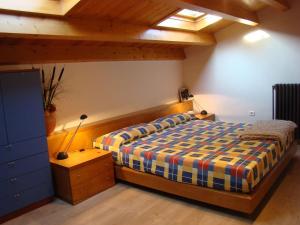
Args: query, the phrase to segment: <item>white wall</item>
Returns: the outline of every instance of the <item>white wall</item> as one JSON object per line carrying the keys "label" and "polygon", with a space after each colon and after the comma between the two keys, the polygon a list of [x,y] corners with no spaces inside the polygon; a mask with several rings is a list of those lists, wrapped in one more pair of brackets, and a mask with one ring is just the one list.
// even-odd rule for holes
{"label": "white wall", "polygon": [[[276,11],[275,9],[268,8],[260,12],[259,16],[261,23],[258,27],[251,27],[237,24],[224,29],[216,34],[218,44],[213,47],[191,47],[186,50],[187,58],[184,62],[184,84],[191,89],[192,93],[197,94],[196,98],[202,107],[212,112],[216,113],[218,119],[226,121],[252,121],[256,119],[272,119],[272,86],[276,83],[300,83],[300,1],[294,0],[290,1],[291,9],[285,12]],[[244,35],[259,28],[270,34],[270,38],[254,43],[248,43],[243,40]],[[256,117],[249,117],[248,112],[253,109],[256,113]]]}
{"label": "white wall", "polygon": [[[90,117],[86,123],[91,123],[100,120],[156,106],[176,101],[178,99],[177,94],[178,89],[182,84],[182,61],[125,61],[123,62],[102,62],[80,63],[71,63],[65,64],[65,73],[62,92],[56,101],[57,109],[57,130],[71,127],[76,126],[80,115],[85,112]],[[10,66],[0,67],[1,70],[16,68],[31,68],[31,65],[22,65],[20,66]],[[51,65],[44,65],[46,73],[51,74]],[[62,65],[58,65],[59,71]],[[38,67],[41,65],[34,65]]]}

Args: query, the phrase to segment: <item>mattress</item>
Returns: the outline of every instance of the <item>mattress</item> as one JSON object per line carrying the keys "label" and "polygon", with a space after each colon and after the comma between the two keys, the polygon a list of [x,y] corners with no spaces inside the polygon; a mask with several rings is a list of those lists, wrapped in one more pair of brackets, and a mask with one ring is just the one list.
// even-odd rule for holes
{"label": "mattress", "polygon": [[[248,141],[241,141],[238,136],[238,132],[243,130],[250,124],[217,122],[198,120],[188,120],[152,131],[144,134],[140,136],[136,136],[125,143],[117,143],[109,139],[109,144],[99,147],[113,152],[113,157],[116,163],[133,169],[139,171],[157,175],[173,181],[197,185],[210,188],[227,191],[248,193],[252,191],[255,187],[270,171],[275,166],[285,153],[285,150],[280,148],[278,143],[272,140]],[[139,127],[149,127],[146,123]],[[111,137],[117,133],[107,135]],[[95,142],[95,147],[99,144],[99,142]]]}

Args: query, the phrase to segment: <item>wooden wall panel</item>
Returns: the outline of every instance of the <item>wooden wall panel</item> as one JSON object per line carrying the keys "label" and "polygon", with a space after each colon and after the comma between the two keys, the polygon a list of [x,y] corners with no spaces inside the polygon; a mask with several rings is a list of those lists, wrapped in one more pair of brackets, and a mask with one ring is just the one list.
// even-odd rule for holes
{"label": "wooden wall panel", "polygon": [[[94,138],[118,129],[132,125],[140,123],[149,122],[160,117],[176,113],[180,113],[189,111],[193,109],[193,101],[185,101],[187,102],[169,104],[156,107],[117,117],[97,122],[96,124],[81,128],[78,133],[74,141],[70,147],[70,151],[78,150],[84,148],[91,148]],[[73,133],[74,129],[70,131],[65,131],[58,133],[52,135],[48,137],[48,143],[49,153],[52,157],[59,151],[64,150]]]}

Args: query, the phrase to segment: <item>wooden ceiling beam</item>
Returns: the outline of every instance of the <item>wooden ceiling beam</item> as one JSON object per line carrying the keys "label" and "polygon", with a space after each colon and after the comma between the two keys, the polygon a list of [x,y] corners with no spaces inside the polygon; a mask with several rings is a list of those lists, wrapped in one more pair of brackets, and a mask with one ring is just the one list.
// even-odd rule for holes
{"label": "wooden ceiling beam", "polygon": [[61,0],[61,5],[63,13],[63,15],[65,15],[71,10],[79,4],[82,0]]}
{"label": "wooden ceiling beam", "polygon": [[286,0],[259,0],[262,2],[266,4],[279,10],[284,11],[289,9],[289,6]]}
{"label": "wooden ceiling beam", "polygon": [[[243,7],[235,1],[229,0],[164,0],[167,2],[178,7],[202,12],[215,15],[220,16],[225,19],[245,24],[250,25],[257,25],[259,22],[256,12],[251,11]],[[159,1],[161,0],[156,0]]]}
{"label": "wooden ceiling beam", "polygon": [[30,64],[56,63],[77,62],[106,61],[124,61],[131,60],[129,61],[146,60],[181,60],[185,59],[185,54],[183,48],[174,48],[152,47],[117,46],[111,45],[100,46],[94,45],[87,46],[83,45],[73,46],[69,44],[54,46],[48,45],[46,40],[44,45],[23,43],[7,45],[8,44],[0,44],[0,65]]}
{"label": "wooden ceiling beam", "polygon": [[162,30],[140,25],[133,25],[115,22],[105,21],[99,21],[76,19],[39,18],[35,17],[20,16],[0,14],[0,37],[24,38],[35,39],[47,39],[70,40],[103,41],[117,42],[148,43],[158,43],[178,45],[212,45],[216,42],[213,35],[204,33],[195,33],[179,31]]}

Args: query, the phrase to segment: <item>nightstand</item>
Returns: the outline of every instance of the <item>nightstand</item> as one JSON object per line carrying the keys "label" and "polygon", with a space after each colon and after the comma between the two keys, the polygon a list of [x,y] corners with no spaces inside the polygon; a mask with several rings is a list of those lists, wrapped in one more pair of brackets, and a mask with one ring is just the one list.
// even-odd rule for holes
{"label": "nightstand", "polygon": [[54,180],[56,195],[60,198],[72,204],[76,204],[110,187],[112,187],[115,183],[113,161],[111,152],[95,149],[87,149],[83,151],[68,152],[69,158],[62,160],[58,160],[54,158],[50,159]]}
{"label": "nightstand", "polygon": [[215,121],[215,114],[208,113],[207,115],[203,115],[199,113],[200,114],[195,114],[195,118],[196,117],[201,120],[206,120]]}

